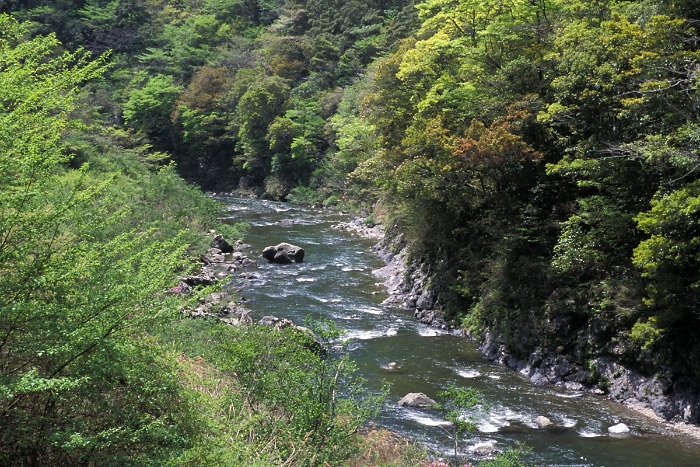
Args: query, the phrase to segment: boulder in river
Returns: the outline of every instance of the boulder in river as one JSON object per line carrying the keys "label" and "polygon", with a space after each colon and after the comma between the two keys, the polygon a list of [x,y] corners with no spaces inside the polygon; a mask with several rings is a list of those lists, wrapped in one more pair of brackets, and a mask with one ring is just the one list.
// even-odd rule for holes
{"label": "boulder in river", "polygon": [[421,408],[436,406],[438,403],[423,393],[409,393],[401,399],[398,403],[399,406],[404,406],[408,407]]}
{"label": "boulder in river", "polygon": [[471,448],[471,452],[475,455],[482,458],[491,457],[495,455],[497,451],[495,447],[492,443],[481,443]]}
{"label": "boulder in river", "polygon": [[608,428],[608,432],[612,434],[620,434],[629,433],[630,429],[629,428],[626,424],[622,423],[618,423],[618,424],[611,426]]}
{"label": "boulder in river", "polygon": [[281,243],[275,246],[268,246],[263,250],[262,255],[264,258],[273,263],[282,264],[298,263],[303,262],[305,252],[302,248],[288,243]]}
{"label": "boulder in river", "polygon": [[233,247],[226,241],[222,235],[217,234],[212,241],[211,247],[219,250],[223,253],[233,253]]}
{"label": "boulder in river", "polygon": [[538,416],[534,421],[538,428],[543,429],[541,428],[546,428],[552,425],[552,421],[546,417],[544,416]]}

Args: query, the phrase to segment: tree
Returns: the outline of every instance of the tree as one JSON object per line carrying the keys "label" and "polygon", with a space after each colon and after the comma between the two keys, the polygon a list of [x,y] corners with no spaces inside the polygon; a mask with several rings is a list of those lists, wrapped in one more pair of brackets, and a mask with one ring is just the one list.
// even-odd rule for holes
{"label": "tree", "polygon": [[[175,84],[173,77],[158,74],[144,82],[138,79],[134,81],[143,86],[133,88],[129,94],[129,100],[125,103],[123,115],[125,122],[130,126],[148,134],[159,149],[169,149],[172,145],[172,129],[170,117],[175,105],[175,101],[182,92],[182,88]],[[146,78],[142,74],[141,79]]]}
{"label": "tree", "polygon": [[236,137],[235,130],[230,126],[235,114],[235,108],[228,99],[234,82],[225,68],[204,67],[197,73],[188,87],[179,97],[175,103],[175,109],[170,117],[176,132],[184,144],[177,152],[181,173],[186,173],[189,179],[198,179],[203,184],[214,182],[226,171],[231,169]]}
{"label": "tree", "polygon": [[0,238],[0,330],[0,464],[60,465],[145,463],[162,461],[187,445],[195,428],[173,368],[143,332],[148,323],[175,312],[174,302],[162,293],[172,282],[175,270],[183,266],[183,247],[176,238],[162,241],[149,229],[140,229],[105,238],[102,231],[120,222],[127,211],[111,205],[109,182],[99,183],[90,177],[88,166],[70,170],[61,134],[72,125],[68,115],[75,107],[77,85],[104,72],[104,58],[92,62],[84,52],[60,53],[60,45],[54,36],[26,38],[27,26],[0,14],[0,101]]}
{"label": "tree", "polygon": [[288,88],[278,77],[263,77],[260,81],[251,84],[241,97],[238,104],[237,113],[239,146],[242,153],[243,169],[247,170],[251,177],[259,184],[270,174],[272,157],[266,137],[268,133],[268,127],[281,112],[287,97]]}

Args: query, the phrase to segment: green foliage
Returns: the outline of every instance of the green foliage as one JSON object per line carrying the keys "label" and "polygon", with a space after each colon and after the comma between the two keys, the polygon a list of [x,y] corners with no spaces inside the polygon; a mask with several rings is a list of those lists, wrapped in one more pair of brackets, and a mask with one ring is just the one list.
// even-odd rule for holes
{"label": "green foliage", "polygon": [[655,342],[663,330],[659,329],[658,330],[656,317],[652,317],[644,322],[640,321],[634,324],[630,332],[629,336],[641,349],[646,350],[653,346]]}
{"label": "green foliage", "polygon": [[459,462],[458,453],[458,447],[461,436],[476,429],[474,421],[465,417],[464,412],[475,407],[481,403],[481,395],[477,390],[470,388],[458,387],[452,384],[445,390],[440,392],[438,396],[447,400],[438,407],[443,413],[446,420],[450,422],[450,429],[449,433],[452,438],[454,447],[454,462],[457,466]]}
{"label": "green foliage", "polygon": [[[343,349],[338,348],[339,331],[329,322],[308,322],[309,329],[289,327],[283,329],[255,326],[237,328],[189,320],[160,328],[160,340],[180,342],[186,354],[205,358],[216,367],[218,373],[236,384],[236,390],[221,394],[217,403],[223,409],[231,410],[226,425],[219,428],[229,434],[237,450],[242,450],[237,461],[250,465],[260,462],[276,465],[286,462],[296,465],[316,465],[320,462],[338,466],[359,453],[361,446],[354,437],[355,432],[380,409],[385,394],[369,395],[364,388],[362,380],[355,375],[356,367]],[[275,449],[264,457],[270,443],[275,443]]]}
{"label": "green foliage", "polygon": [[[141,330],[176,313],[176,302],[162,293],[172,283],[175,272],[184,268],[184,246],[180,237],[157,235],[149,224],[137,229],[114,229],[129,213],[129,208],[116,206],[109,178],[92,176],[86,164],[77,171],[65,167],[69,159],[61,141],[61,133],[73,124],[67,116],[75,104],[76,85],[105,71],[101,61],[89,62],[80,54],[60,53],[55,38],[49,36],[23,40],[26,27],[0,15],[0,80],[5,106],[0,114],[0,188],[2,203],[0,214],[0,317],[0,412],[3,440],[0,459],[3,464],[26,462],[38,464],[118,464],[163,462],[192,442],[198,428],[176,377],[175,368]],[[103,230],[110,230],[115,234],[104,238]]]}
{"label": "green foliage", "polygon": [[521,445],[515,445],[517,446],[507,448],[504,452],[498,453],[494,459],[485,462],[479,463],[479,467],[525,467],[533,464],[527,462],[523,459],[527,453],[531,450],[531,448],[527,448]]}
{"label": "green foliage", "polygon": [[649,279],[647,290],[649,294],[648,304],[658,309],[660,313],[659,322],[660,327],[672,326],[679,322],[694,322],[699,318],[694,298],[699,286],[698,278],[695,273],[699,259],[698,240],[695,234],[700,212],[700,181],[696,180],[680,189],[654,200],[650,211],[638,214],[637,221],[640,229],[649,235],[649,238],[641,242],[634,251],[634,263],[643,270],[643,276]]}
{"label": "green foliage", "polygon": [[144,82],[134,83],[142,86],[133,88],[129,94],[128,100],[125,104],[123,115],[126,123],[134,129],[144,131],[155,141],[167,148],[167,141],[170,136],[170,115],[174,108],[176,100],[183,90],[176,85],[172,77],[159,74]]}

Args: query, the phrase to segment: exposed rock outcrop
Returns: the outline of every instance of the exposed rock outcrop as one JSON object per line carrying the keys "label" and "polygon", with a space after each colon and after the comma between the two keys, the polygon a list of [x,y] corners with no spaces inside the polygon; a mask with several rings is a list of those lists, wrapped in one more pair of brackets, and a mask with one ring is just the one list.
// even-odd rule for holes
{"label": "exposed rock outcrop", "polygon": [[391,241],[385,239],[373,247],[376,253],[385,263],[384,267],[374,270],[373,273],[382,280],[390,296],[383,302],[383,306],[394,306],[413,311],[416,318],[425,324],[442,329],[451,329],[443,317],[440,304],[437,299],[437,294],[430,282],[430,271],[426,265],[417,263],[409,264],[407,260],[407,248],[400,248],[397,253],[393,253],[401,244],[402,240],[400,237]]}
{"label": "exposed rock outcrop", "polygon": [[546,428],[552,425],[552,421],[548,418],[544,416],[537,416],[539,417],[535,418],[534,422],[537,426],[537,427],[541,429]]}
{"label": "exposed rock outcrop", "polygon": [[674,381],[660,374],[646,376],[621,364],[608,357],[593,358],[584,365],[572,356],[537,348],[525,359],[519,359],[509,352],[501,339],[486,332],[482,337],[479,349],[489,359],[506,365],[527,376],[533,384],[553,384],[574,391],[585,391],[607,396],[611,399],[638,409],[650,408],[660,417],[666,420],[676,420],[696,424],[700,423],[700,395],[692,389],[692,384],[681,380]]}

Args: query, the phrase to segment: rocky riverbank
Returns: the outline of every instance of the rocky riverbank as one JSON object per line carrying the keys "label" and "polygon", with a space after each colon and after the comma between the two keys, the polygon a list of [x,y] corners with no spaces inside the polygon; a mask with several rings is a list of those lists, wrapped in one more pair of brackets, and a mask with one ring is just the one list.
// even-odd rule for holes
{"label": "rocky riverbank", "polygon": [[[700,439],[700,397],[690,384],[680,381],[673,382],[670,378],[660,375],[646,376],[617,362],[611,358],[602,356],[587,361],[585,365],[572,356],[559,354],[548,349],[538,348],[533,349],[527,359],[516,358],[508,349],[500,337],[486,332],[479,336],[469,336],[478,342],[478,348],[489,360],[501,363],[524,375],[534,384],[551,384],[574,391],[594,393],[624,404],[638,412],[664,422],[669,428]],[[465,333],[460,329],[454,329],[443,319],[439,302],[430,283],[430,270],[428,265],[407,262],[407,250],[400,236],[389,237],[380,226],[367,225],[359,219],[337,226],[362,236],[379,240],[373,249],[386,265],[374,271],[375,275],[380,278],[390,295],[384,304],[411,310],[417,319],[426,324],[443,329],[451,329],[456,333]]]}
{"label": "rocky riverbank", "polygon": [[[198,255],[199,267],[196,273],[182,277],[179,284],[170,291],[185,296],[192,292],[195,288],[212,286],[222,280],[236,275],[241,279],[248,279],[256,277],[252,272],[258,266],[257,262],[246,255],[245,250],[250,250],[250,246],[239,240],[230,245],[222,236],[211,230],[208,235],[212,237],[211,246],[204,255]],[[197,305],[184,307],[183,312],[192,318],[206,318],[219,320],[231,325],[248,324],[252,323],[249,311],[241,304],[242,300],[238,298],[227,288],[223,288],[199,298]]]}
{"label": "rocky riverbank", "polygon": [[[198,257],[200,264],[197,273],[182,277],[179,284],[170,291],[185,296],[199,287],[208,287],[216,284],[221,281],[230,283],[236,277],[240,280],[245,281],[258,278],[254,272],[258,265],[257,261],[250,258],[244,251],[252,253],[251,246],[240,240],[230,244],[214,230],[210,230],[209,235],[212,239],[211,246],[206,253]],[[183,307],[183,313],[191,318],[212,319],[233,326],[242,326],[254,324],[250,310],[243,305],[244,299],[238,297],[227,283],[217,291],[209,293],[199,298],[196,305]],[[305,333],[310,333],[315,338],[308,328],[297,325],[288,319],[271,316],[264,316],[256,324],[281,329],[291,327]],[[320,353],[326,352],[319,342],[315,342],[314,350]],[[299,255],[295,256],[295,260],[300,259]],[[303,249],[300,257],[303,258]]]}
{"label": "rocky riverbank", "polygon": [[430,285],[430,271],[428,266],[424,264],[407,262],[408,250],[401,235],[395,237],[387,235],[381,225],[368,224],[359,218],[350,222],[339,224],[335,227],[343,229],[364,237],[379,240],[372,248],[376,255],[384,262],[385,266],[374,270],[373,274],[381,279],[390,296],[381,305],[388,307],[399,307],[413,312],[415,317],[422,323],[445,330],[455,330],[443,318],[434,288]]}

